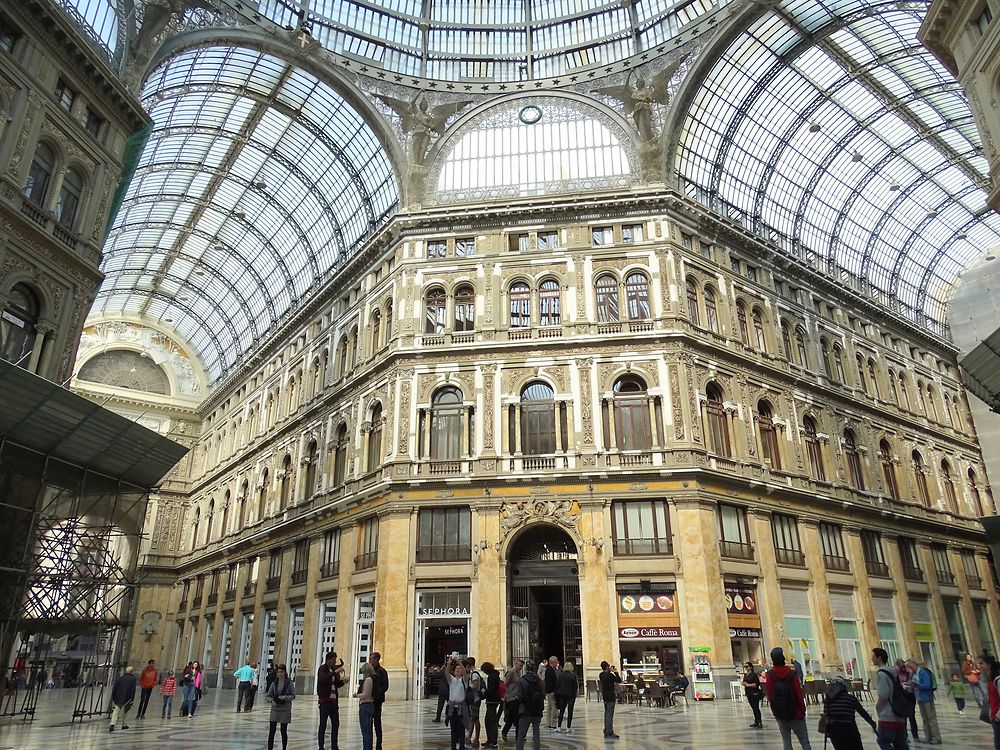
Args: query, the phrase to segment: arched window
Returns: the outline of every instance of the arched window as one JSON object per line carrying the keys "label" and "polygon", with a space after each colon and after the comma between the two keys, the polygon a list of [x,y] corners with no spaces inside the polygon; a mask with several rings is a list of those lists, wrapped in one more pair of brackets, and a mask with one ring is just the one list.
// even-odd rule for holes
{"label": "arched window", "polygon": [[530,289],[527,283],[523,282],[516,282],[510,286],[508,295],[509,299],[510,328],[528,328],[531,324],[531,310]]}
{"label": "arched window", "polygon": [[292,460],[290,455],[286,455],[283,461],[280,479],[279,490],[279,500],[280,506],[279,510],[285,510],[289,505],[291,500],[292,478]]}
{"label": "arched window", "polygon": [[821,363],[825,373],[829,379],[833,380],[833,370],[829,346],[829,343],[825,337],[820,337],[820,345]]}
{"label": "arched window", "polygon": [[34,346],[40,312],[38,298],[28,286],[19,282],[13,286],[6,306],[0,316],[0,354],[5,360],[16,363],[25,368],[29,365],[29,356]]}
{"label": "arched window", "polygon": [[457,460],[461,457],[463,394],[459,389],[449,385],[437,391],[433,396],[431,405],[430,456],[431,460]]}
{"label": "arched window", "polygon": [[807,369],[810,365],[807,352],[806,337],[806,332],[802,326],[797,326],[795,332],[796,348],[799,364]]}
{"label": "arched window", "polygon": [[948,394],[943,394],[943,401],[947,423],[950,426],[954,427],[954,418],[951,406],[951,402],[947,395]]}
{"label": "arched window", "polygon": [[425,318],[424,333],[431,334],[441,334],[445,331],[446,313],[446,296],[443,289],[435,288],[428,292],[425,298]]}
{"label": "arched window", "polygon": [[947,460],[943,459],[941,463],[941,476],[944,489],[945,498],[949,510],[954,513],[958,514],[958,505],[954,482],[951,473],[951,466]]}
{"label": "arched window", "polygon": [[44,143],[39,143],[36,150],[30,166],[24,193],[27,198],[39,206],[45,205],[55,166],[55,155],[51,147]]}
{"label": "arched window", "polygon": [[617,279],[609,274],[604,274],[598,278],[596,285],[596,295],[597,317],[599,323],[616,322],[620,321],[619,300],[619,291]]}
{"label": "arched window", "polygon": [[857,354],[856,357],[857,373],[858,385],[861,390],[866,393],[868,392],[867,384],[865,374],[863,358],[861,354]]}
{"label": "arched window", "polygon": [[846,374],[843,362],[843,352],[841,348],[837,343],[833,345],[834,364],[837,381],[842,384],[846,384]]}
{"label": "arched window", "polygon": [[925,507],[930,507],[930,497],[925,470],[921,455],[918,450],[914,450],[911,455],[913,466],[916,485],[918,494],[918,498]]}
{"label": "arched window", "polygon": [[468,285],[463,285],[457,289],[455,293],[454,310],[454,326],[453,330],[456,332],[472,332],[475,328],[475,293],[473,287]]}
{"label": "arched window", "polygon": [[380,404],[375,404],[371,411],[367,450],[367,470],[370,472],[380,468],[382,461],[382,447],[383,425],[384,421],[382,407]]}
{"label": "arched window", "polygon": [[257,436],[258,424],[258,415],[259,401],[258,404],[251,405],[247,421],[247,430],[246,441],[248,444],[253,442]]}
{"label": "arched window", "polygon": [[229,531],[229,525],[231,505],[231,493],[228,489],[224,495],[222,509],[222,513],[219,534],[220,538],[225,537]]}
{"label": "arched window", "polygon": [[649,302],[649,283],[647,277],[641,273],[631,273],[626,280],[626,295],[629,319],[633,321],[645,321],[651,319],[651,314]]}
{"label": "arched window", "polygon": [[347,462],[348,432],[346,424],[342,423],[337,429],[334,457],[334,486],[338,487],[344,484],[347,474]]}
{"label": "arched window", "polygon": [[718,333],[720,332],[718,313],[715,293],[711,287],[705,287],[704,294],[705,304],[707,325],[713,332]]}
{"label": "arched window", "polygon": [[726,413],[721,389],[716,384],[712,383],[706,387],[706,428],[707,443],[709,450],[719,455],[730,456],[731,451],[728,424],[728,417]]}
{"label": "arched window", "polygon": [[792,347],[789,326],[787,322],[781,321],[780,328],[785,358],[790,363],[795,363],[794,351]]}
{"label": "arched window", "polygon": [[758,350],[762,352],[767,352],[767,344],[763,320],[763,315],[759,308],[753,308],[752,313],[752,318],[756,341]]}
{"label": "arched window", "polygon": [[191,549],[193,550],[198,546],[200,539],[199,537],[201,524],[201,509],[196,507],[192,534]]}
{"label": "arched window", "polygon": [[813,477],[818,480],[825,481],[825,471],[823,461],[821,448],[818,437],[817,429],[815,421],[812,417],[806,416],[803,420],[803,428],[807,454],[810,468]]}
{"label": "arched window", "polygon": [[359,330],[356,324],[352,329],[350,336],[349,349],[349,366],[352,371],[355,367],[358,355],[359,339]]}
{"label": "arched window", "polygon": [[318,491],[319,461],[319,448],[316,440],[312,439],[309,443],[307,449],[306,467],[303,490],[305,500],[311,497]]}
{"label": "arched window", "polygon": [[373,313],[371,320],[371,354],[373,355],[379,351],[381,347],[381,311],[376,308]]}
{"label": "arched window", "polygon": [[261,473],[260,482],[258,492],[258,504],[256,520],[259,521],[264,518],[267,511],[267,507],[269,484],[269,476],[268,471],[265,467]]}
{"label": "arched window", "polygon": [[843,437],[844,452],[848,469],[848,477],[851,484],[855,489],[864,491],[865,487],[864,480],[860,458],[854,434],[851,430],[845,430]]}
{"label": "arched window", "polygon": [[298,409],[298,386],[301,379],[301,371],[290,377],[286,392],[287,396],[286,411],[287,416],[293,413]]}
{"label": "arched window", "polygon": [[868,376],[871,386],[870,394],[877,398],[880,398],[880,390],[879,392],[876,364],[873,358],[869,358],[867,362],[867,368]]}
{"label": "arched window", "polygon": [[764,399],[758,402],[757,415],[757,423],[760,434],[762,457],[765,463],[777,470],[781,470],[781,460],[776,428],[773,421],[773,410],[771,404]]}
{"label": "arched window", "polygon": [[520,424],[521,434],[521,447],[523,455],[548,455],[556,452],[556,422],[554,392],[549,385],[536,381],[525,386],[521,393],[521,420]]}
{"label": "arched window", "polygon": [[977,478],[974,470],[970,468],[967,473],[967,477],[970,499],[974,510],[979,518],[985,515],[984,508],[978,485]]}
{"label": "arched window", "polygon": [[652,439],[649,404],[646,385],[643,379],[627,374],[616,381],[613,388],[616,437],[619,450],[626,451],[649,451],[652,446]]}
{"label": "arched window", "polygon": [[896,500],[900,500],[900,494],[895,472],[894,462],[892,456],[891,447],[887,441],[883,439],[879,445],[879,458],[882,469],[885,489],[892,499]]}
{"label": "arched window", "polygon": [[690,321],[693,325],[700,326],[700,320],[698,294],[697,287],[692,279],[688,279],[686,283],[686,294],[688,314]]}
{"label": "arched window", "polygon": [[549,279],[542,282],[539,289],[539,327],[561,326],[560,293],[559,283],[555,280]]}
{"label": "arched window", "polygon": [[247,525],[247,510],[249,503],[249,483],[244,479],[237,500],[237,512],[236,516],[237,528],[237,533],[241,532]]}
{"label": "arched window", "polygon": [[84,185],[83,177],[75,169],[70,169],[65,173],[55,209],[55,216],[57,221],[66,228],[73,229],[78,213]]}
{"label": "arched window", "polygon": [[745,305],[740,301],[736,302],[738,326],[741,340],[744,346],[750,347],[750,339],[749,324]]}
{"label": "arched window", "polygon": [[963,428],[962,412],[959,403],[958,397],[954,396],[952,399],[952,408],[953,424],[956,429],[962,430]]}
{"label": "arched window", "polygon": [[916,381],[915,396],[916,408],[918,414],[926,412],[923,398],[924,386],[922,380]]}

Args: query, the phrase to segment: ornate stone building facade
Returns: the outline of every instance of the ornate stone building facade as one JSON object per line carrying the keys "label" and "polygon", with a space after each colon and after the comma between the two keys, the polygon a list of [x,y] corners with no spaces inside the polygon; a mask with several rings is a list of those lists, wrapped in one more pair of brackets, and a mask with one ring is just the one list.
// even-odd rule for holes
{"label": "ornate stone building facade", "polygon": [[165,508],[154,537],[154,560],[179,581],[145,589],[141,609],[162,611],[167,625],[160,640],[135,644],[134,655],[177,665],[196,657],[225,678],[244,656],[285,661],[308,683],[322,651],[331,647],[355,663],[371,649],[381,650],[397,696],[418,697],[443,644],[499,663],[552,651],[578,660],[589,677],[602,659],[690,667],[691,647],[710,647],[711,661],[724,671],[778,643],[793,649],[811,672],[866,674],[868,650],[881,643],[897,654],[920,654],[939,666],[952,663],[958,650],[990,648],[999,613],[979,516],[994,511],[950,344],[875,307],[679,200],[666,203],[652,191],[634,193],[625,208],[614,195],[526,201],[426,214],[393,224],[297,317],[294,329],[260,352],[206,400],[186,498]]}

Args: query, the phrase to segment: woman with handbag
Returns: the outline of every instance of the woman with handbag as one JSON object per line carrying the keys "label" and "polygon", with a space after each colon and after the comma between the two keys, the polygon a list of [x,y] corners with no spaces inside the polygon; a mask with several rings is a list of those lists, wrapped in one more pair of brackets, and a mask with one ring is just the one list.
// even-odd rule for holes
{"label": "woman with handbag", "polygon": [[271,704],[269,719],[268,750],[273,750],[276,730],[280,724],[282,750],[286,750],[287,744],[287,727],[291,719],[291,703],[295,698],[294,683],[289,679],[286,666],[282,664],[276,668],[274,680],[267,689],[266,696]]}
{"label": "woman with handbag", "polygon": [[742,680],[742,686],[744,687],[746,700],[750,706],[754,716],[754,722],[749,727],[759,729],[763,728],[760,708],[760,704],[763,698],[763,690],[761,686],[760,678],[755,671],[753,664],[750,662],[745,663],[745,671]]}
{"label": "woman with handbag", "polygon": [[864,746],[856,723],[855,714],[859,714],[871,727],[874,732],[878,728],[872,717],[849,691],[847,682],[843,677],[837,676],[830,681],[824,701],[824,710],[820,718],[818,730],[829,738],[834,750],[863,750]]}
{"label": "woman with handbag", "polygon": [[983,676],[987,676],[989,680],[986,687],[987,700],[983,702],[980,715],[981,720],[991,725],[993,732],[995,750],[1000,750],[1000,710],[1000,689],[997,684],[1000,680],[1000,664],[993,655],[983,654],[978,659],[978,664]]}

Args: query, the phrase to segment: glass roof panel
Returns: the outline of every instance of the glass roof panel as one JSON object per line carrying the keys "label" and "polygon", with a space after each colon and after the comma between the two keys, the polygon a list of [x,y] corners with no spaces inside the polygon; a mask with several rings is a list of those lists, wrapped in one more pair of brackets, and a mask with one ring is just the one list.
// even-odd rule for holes
{"label": "glass roof panel", "polygon": [[130,311],[172,326],[197,348],[211,377],[218,378],[309,289],[330,272],[397,208],[397,181],[385,152],[371,128],[330,86],[279,58],[249,49],[229,47],[188,50],[167,61],[148,78],[142,94],[155,127],[106,244],[106,278],[93,311],[99,315]]}
{"label": "glass roof panel", "polygon": [[[734,42],[708,74],[689,108],[674,161],[688,193],[716,207],[736,207],[746,225],[766,235],[773,228],[789,237],[788,249],[806,260],[806,248],[824,258],[820,270],[855,275],[875,299],[940,332],[948,294],[959,272],[985,247],[1000,243],[1000,216],[983,210],[988,169],[966,100],[956,82],[914,38],[930,0],[904,4],[849,0],[786,0],[751,24]],[[766,85],[763,91],[753,89],[760,80]]]}

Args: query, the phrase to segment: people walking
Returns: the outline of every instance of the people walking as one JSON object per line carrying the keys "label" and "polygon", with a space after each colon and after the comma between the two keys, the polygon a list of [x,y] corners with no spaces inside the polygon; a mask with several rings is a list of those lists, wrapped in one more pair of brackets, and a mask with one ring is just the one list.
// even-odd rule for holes
{"label": "people walking", "polygon": [[617,687],[622,681],[617,669],[613,667],[606,661],[600,663],[601,671],[598,680],[604,707],[604,724],[603,733],[605,738],[617,739],[619,735],[614,732],[613,721],[617,696]]}
{"label": "people walking", "polygon": [[503,681],[498,671],[492,663],[484,662],[482,666],[482,672],[485,678],[485,698],[486,708],[485,727],[487,739],[483,746],[487,748],[497,748],[499,723],[502,702],[501,693],[501,685]]}
{"label": "people walking", "polygon": [[449,659],[444,668],[444,677],[449,686],[449,694],[447,708],[447,718],[450,729],[450,750],[465,750],[465,733],[469,715],[468,706],[466,697],[467,691],[465,665],[456,659]]}
{"label": "people walking", "polygon": [[160,687],[160,694],[163,700],[163,705],[161,715],[161,719],[170,719],[172,712],[172,705],[174,696],[177,690],[177,682],[173,671],[169,670]]}
{"label": "people walking", "polygon": [[782,648],[776,647],[771,652],[772,667],[769,671],[766,687],[768,702],[777,723],[782,738],[784,750],[792,750],[791,736],[794,733],[803,750],[812,750],[805,720],[805,705],[803,688],[795,671],[786,665],[785,655]]}
{"label": "people walking", "polygon": [[825,733],[835,750],[863,750],[863,743],[856,723],[855,714],[860,715],[869,725],[873,732],[877,732],[877,726],[873,718],[850,692],[846,681],[841,675],[831,679],[824,702],[824,710],[827,720]]}
{"label": "people walking", "polygon": [[324,750],[326,726],[329,721],[331,727],[331,750],[338,750],[339,736],[339,706],[337,690],[345,683],[344,674],[344,660],[339,660],[336,653],[332,651],[326,654],[325,662],[317,670],[316,686],[319,711],[318,742],[318,750]]}
{"label": "people walking", "polygon": [[968,696],[968,690],[966,684],[961,681],[957,673],[953,673],[948,684],[948,692],[955,702],[959,716],[964,716],[965,703]]}
{"label": "people walking", "polygon": [[282,664],[275,667],[275,677],[266,693],[266,697],[270,702],[268,742],[268,750],[273,750],[276,730],[280,726],[282,750],[287,750],[287,727],[291,720],[291,704],[295,697],[294,684],[288,675],[286,666]]}
{"label": "people walking", "polygon": [[976,661],[971,654],[966,654],[965,659],[961,666],[963,676],[969,687],[969,691],[977,706],[981,707],[986,698],[981,681],[982,672]]}
{"label": "people walking", "polygon": [[137,718],[140,719],[144,718],[153,688],[159,683],[159,673],[155,665],[155,660],[150,659],[146,666],[140,674],[138,682],[140,690],[140,696],[139,705],[137,711]]}
{"label": "people walking", "polygon": [[558,715],[557,720],[556,732],[561,732],[564,713],[567,719],[565,733],[572,733],[572,726],[574,707],[578,692],[578,682],[574,662],[567,662],[558,676],[558,682],[556,690],[557,708]]}
{"label": "people walking", "polygon": [[468,715],[467,742],[478,748],[480,736],[480,714],[483,683],[482,676],[475,668],[476,660],[471,656],[462,661],[466,671],[465,679],[467,692]]}
{"label": "people walking", "polygon": [[251,685],[255,672],[248,658],[246,663],[232,674],[237,680],[237,701],[236,712],[240,714],[245,704],[248,710],[252,702],[250,697],[251,689]]}
{"label": "people walking", "polygon": [[902,689],[897,668],[888,666],[888,654],[883,648],[873,648],[872,653],[872,663],[876,670],[877,699],[876,703],[877,725],[877,744],[881,750],[908,750],[906,730],[906,721],[908,713],[907,704],[910,700]]}
{"label": "people walking", "polygon": [[183,671],[181,679],[182,701],[180,712],[181,717],[187,717],[195,702],[195,678],[196,674],[194,666],[194,662],[188,662]]}
{"label": "people walking", "polygon": [[539,679],[537,671],[530,670],[520,680],[520,709],[516,740],[516,750],[524,750],[528,731],[530,727],[533,734],[533,750],[540,750],[540,730],[542,718],[546,707],[546,694],[543,680]]}
{"label": "people walking", "polygon": [[128,730],[127,716],[132,707],[135,697],[137,681],[133,673],[133,667],[127,666],[123,674],[116,679],[113,685],[111,694],[112,710],[109,732],[113,732],[117,725],[121,724],[121,729]]}
{"label": "people walking", "polygon": [[191,697],[188,709],[188,719],[193,718],[199,701],[201,700],[203,687],[203,677],[202,666],[199,661],[194,661],[192,665],[192,684]]}
{"label": "people walking", "polygon": [[359,721],[362,738],[362,750],[373,750],[373,737],[374,697],[375,685],[377,678],[375,668],[369,661],[361,665],[361,680],[357,696],[359,704]]}
{"label": "people walking", "polygon": [[276,676],[276,668],[273,661],[269,661],[265,675],[265,695],[270,688],[274,681]]}
{"label": "people walking", "polygon": [[558,684],[558,677],[559,659],[555,656],[551,656],[548,660],[544,673],[544,686],[546,701],[546,726],[551,730],[556,730],[556,692]]}
{"label": "people walking", "polygon": [[981,672],[981,676],[987,679],[986,696],[984,703],[987,707],[985,711],[985,717],[981,713],[981,718],[987,718],[992,728],[994,739],[994,750],[1000,750],[1000,688],[997,687],[1000,680],[1000,663],[991,655],[985,653],[977,659],[977,665]]}
{"label": "people walking", "polygon": [[914,710],[906,716],[912,737],[914,742],[920,742],[918,727],[916,720],[916,679],[915,670],[910,669],[905,660],[901,659],[896,659],[895,664],[898,680],[903,690],[912,700]]}
{"label": "people walking", "polygon": [[449,689],[449,682],[443,669],[439,672],[438,689],[438,697],[435,717],[432,721],[440,724],[442,712],[448,701]]}
{"label": "people walking", "polygon": [[747,702],[750,706],[754,717],[754,721],[750,726],[751,728],[762,729],[763,727],[760,709],[760,704],[763,698],[763,692],[759,678],[751,662],[747,662],[744,667],[744,674],[741,682],[744,689]]}
{"label": "people walking", "polygon": [[937,719],[934,693],[937,687],[935,677],[926,664],[922,663],[918,665],[916,661],[912,659],[907,662],[907,667],[915,672],[915,689],[917,701],[924,727],[925,738],[929,744],[942,744],[942,741]]}
{"label": "people walking", "polygon": [[257,694],[259,690],[259,676],[260,676],[258,663],[254,661],[255,662],[248,662],[253,670],[253,676],[251,680],[247,701],[244,705],[244,712],[248,712],[252,710],[254,705]]}
{"label": "people walking", "polygon": [[505,689],[504,702],[504,724],[501,734],[502,738],[506,743],[510,729],[514,727],[516,736],[517,727],[519,716],[520,694],[520,680],[524,667],[524,661],[518,658],[504,676]]}
{"label": "people walking", "polygon": [[389,680],[387,672],[381,665],[381,656],[379,652],[373,652],[369,658],[369,662],[373,669],[372,704],[372,725],[374,733],[374,744],[375,750],[383,750],[382,710],[389,687]]}

